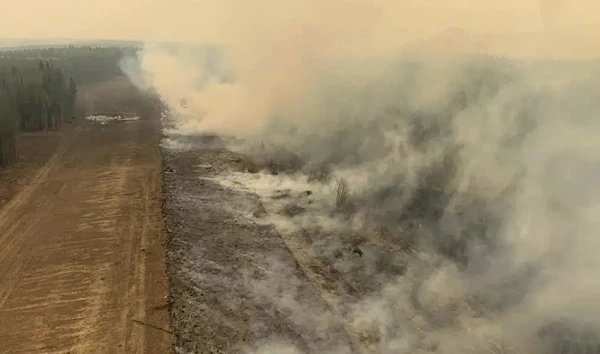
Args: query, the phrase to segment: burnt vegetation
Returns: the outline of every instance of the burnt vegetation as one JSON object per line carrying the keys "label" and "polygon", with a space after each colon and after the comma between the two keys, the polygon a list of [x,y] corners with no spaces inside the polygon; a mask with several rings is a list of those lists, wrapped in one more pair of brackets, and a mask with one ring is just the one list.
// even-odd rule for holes
{"label": "burnt vegetation", "polygon": [[[374,117],[346,116],[342,126],[322,128],[319,136],[309,133],[290,136],[286,148],[262,140],[258,149],[251,151],[248,172],[254,173],[261,171],[275,175],[288,174],[296,178],[303,173],[310,183],[331,185],[333,210],[320,210],[347,221],[351,215],[366,214],[364,228],[346,223],[347,229],[334,232],[321,230],[316,221],[312,224],[301,221],[299,236],[307,249],[321,248],[315,254],[315,272],[337,272],[334,281],[348,287],[339,294],[363,296],[379,288],[372,274],[405,275],[407,258],[433,250],[439,258],[436,262],[448,262],[463,272],[477,272],[506,247],[503,243],[502,224],[508,216],[518,194],[517,187],[528,166],[521,166],[516,156],[538,123],[539,104],[552,99],[552,93],[520,92],[510,103],[510,113],[517,117],[515,126],[505,130],[498,142],[502,156],[489,156],[496,164],[515,163],[505,186],[486,196],[460,188],[462,155],[466,144],[455,135],[456,116],[493,103],[496,98],[506,94],[506,88],[518,80],[518,64],[505,59],[482,57],[459,69],[469,71],[455,83],[454,90],[440,107],[418,108],[402,104],[411,99],[398,92]],[[541,270],[539,263],[517,268],[501,282],[476,291],[463,301],[481,318],[518,307],[527,296]],[[600,337],[586,325],[578,326],[579,320],[568,322],[560,320],[556,324],[543,328],[537,336],[544,344],[544,353],[600,353]],[[419,167],[411,181],[406,177],[410,171],[388,165],[384,176],[373,170],[372,186],[358,191],[346,178],[331,179],[334,170],[359,167],[391,153],[406,159],[412,153],[428,156],[428,163]],[[457,315],[446,309],[429,309],[415,296],[414,307],[428,313],[426,317],[433,328],[444,327],[436,317]],[[288,193],[284,215],[292,218],[306,212],[297,205],[311,204],[302,200],[312,198],[313,190],[306,196],[297,197]],[[404,138],[404,147],[390,147],[383,144],[385,134],[390,132]],[[549,70],[560,68],[560,63],[539,63]],[[426,269],[437,268],[439,264],[423,264],[422,276],[426,278]],[[368,268],[366,259],[372,259],[376,268]],[[415,292],[424,285],[415,279]],[[403,89],[410,92],[408,81]]]}

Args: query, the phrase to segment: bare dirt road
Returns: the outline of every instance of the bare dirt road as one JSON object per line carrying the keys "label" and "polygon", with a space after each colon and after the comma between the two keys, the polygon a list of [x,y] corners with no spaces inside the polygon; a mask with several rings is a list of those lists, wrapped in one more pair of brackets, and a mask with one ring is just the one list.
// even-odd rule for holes
{"label": "bare dirt road", "polygon": [[43,166],[29,176],[28,182],[0,208],[0,353],[170,353],[172,338],[170,333],[164,256],[165,236],[160,208],[161,162],[159,147],[160,131],[158,122],[139,120],[103,124],[84,120],[65,134],[59,147]]}

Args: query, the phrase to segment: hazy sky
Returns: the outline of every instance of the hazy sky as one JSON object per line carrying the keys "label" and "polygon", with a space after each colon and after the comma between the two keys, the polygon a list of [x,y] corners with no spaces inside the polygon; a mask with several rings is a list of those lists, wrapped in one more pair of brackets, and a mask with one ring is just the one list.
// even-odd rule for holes
{"label": "hazy sky", "polygon": [[[439,39],[433,47],[441,46],[452,50],[459,46],[467,51],[480,50],[519,56],[543,53],[561,56],[600,56],[600,0],[462,0],[168,0],[4,0],[3,10],[0,14],[0,38],[21,39],[111,39],[209,42],[213,43],[256,46],[252,41],[264,41],[275,33],[281,37],[302,33],[303,37],[318,41],[325,36],[334,37],[337,41],[328,41],[329,45],[347,46],[361,43],[358,50],[376,53],[384,49],[389,51],[434,35],[451,27],[458,27],[466,31],[453,37]],[[543,5],[546,21],[542,21],[539,4]]]}
{"label": "hazy sky", "polygon": [[[128,39],[179,39],[194,38],[198,33],[190,33],[191,28],[197,29],[199,23],[217,21],[220,16],[229,17],[228,12],[236,13],[236,1],[210,0],[21,0],[17,1],[7,0],[3,2],[3,10],[0,16],[0,37],[21,38],[46,38],[50,37]],[[349,8],[354,4],[368,4],[375,7],[379,4],[385,9],[382,11],[385,21],[393,22],[397,27],[406,28],[415,31],[433,32],[451,26],[462,27],[469,31],[481,32],[530,31],[541,31],[538,0],[398,0],[394,1],[362,0],[347,0]],[[269,6],[270,1],[247,1],[255,7],[245,6],[244,11],[263,12],[276,11]],[[294,0],[300,3],[315,4],[324,3],[329,0]],[[292,1],[281,0],[275,7]]]}

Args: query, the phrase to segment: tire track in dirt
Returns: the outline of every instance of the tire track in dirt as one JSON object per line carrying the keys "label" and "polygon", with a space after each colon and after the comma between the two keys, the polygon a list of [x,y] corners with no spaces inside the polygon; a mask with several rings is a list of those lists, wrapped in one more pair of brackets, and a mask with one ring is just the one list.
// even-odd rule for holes
{"label": "tire track in dirt", "polygon": [[164,270],[164,235],[159,205],[160,155],[158,148],[159,128],[153,121],[141,121],[100,125],[87,122],[78,128],[23,190],[0,211],[0,244],[9,246],[0,248],[0,353],[170,353],[172,339],[169,333],[152,329],[149,325],[170,331],[166,306],[167,285]]}
{"label": "tire track in dirt", "polygon": [[[53,169],[72,143],[74,139],[73,135],[67,135],[67,139],[60,145],[58,150],[52,155],[47,163],[25,184],[25,188],[16,195],[0,210],[0,244],[3,246],[0,250],[0,274],[2,274],[2,285],[0,288],[0,308],[1,308],[14,287],[19,278],[20,273],[27,263],[25,258],[6,257],[12,253],[19,253],[29,240],[28,236],[32,229],[36,226],[43,216],[38,211],[29,216],[24,209],[24,204],[30,201],[32,195],[48,177],[49,173]],[[39,201],[36,206],[36,210],[44,206]],[[25,227],[23,232],[16,232],[16,230]],[[81,127],[76,130],[80,132]]]}

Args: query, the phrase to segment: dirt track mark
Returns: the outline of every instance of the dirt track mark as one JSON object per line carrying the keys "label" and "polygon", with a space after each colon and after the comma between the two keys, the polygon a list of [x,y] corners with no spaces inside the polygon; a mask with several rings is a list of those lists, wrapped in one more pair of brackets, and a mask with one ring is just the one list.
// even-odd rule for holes
{"label": "dirt track mark", "polygon": [[[1,309],[8,296],[12,291],[18,280],[20,272],[26,264],[27,260],[21,257],[10,257],[11,254],[20,251],[29,239],[28,235],[41,219],[43,214],[37,212],[32,215],[27,215],[25,210],[26,203],[30,202],[32,195],[47,178],[51,170],[62,157],[70,144],[72,144],[72,137],[68,137],[67,139],[51,157],[47,163],[34,175],[21,191],[0,210],[0,243],[3,247],[0,250],[0,274],[2,274],[2,284],[0,287],[0,307]],[[25,227],[23,233],[16,232],[17,229]],[[42,203],[38,201],[37,208],[43,207]]]}
{"label": "dirt track mark", "polygon": [[158,148],[159,128],[154,122],[143,120],[102,125],[86,122],[68,139],[24,189],[0,210],[0,308],[0,353],[168,353],[171,348],[171,334],[139,323],[169,330],[168,314],[165,306],[167,290],[164,266],[164,235],[160,210],[160,154]]}

